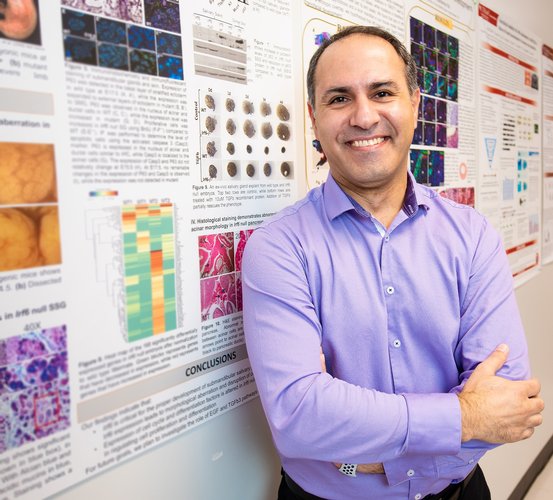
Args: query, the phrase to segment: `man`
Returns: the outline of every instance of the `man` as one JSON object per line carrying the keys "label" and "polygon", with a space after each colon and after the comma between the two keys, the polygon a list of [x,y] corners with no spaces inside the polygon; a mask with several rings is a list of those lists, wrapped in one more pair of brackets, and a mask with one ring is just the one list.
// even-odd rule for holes
{"label": "man", "polygon": [[[414,64],[401,44],[384,30],[359,26],[345,29],[323,44],[313,56],[308,75],[309,111],[314,132],[331,170],[326,183],[267,221],[249,239],[243,262],[244,310],[245,332],[249,355],[259,392],[285,472],[278,498],[383,499],[459,498],[489,498],[489,491],[476,461],[495,443],[512,442],[529,437],[541,420],[542,403],[537,380],[530,380],[526,344],[512,288],[512,279],[499,236],[476,210],[443,199],[430,189],[416,184],[406,166],[420,99]],[[321,349],[326,359],[326,371],[320,360]]]}

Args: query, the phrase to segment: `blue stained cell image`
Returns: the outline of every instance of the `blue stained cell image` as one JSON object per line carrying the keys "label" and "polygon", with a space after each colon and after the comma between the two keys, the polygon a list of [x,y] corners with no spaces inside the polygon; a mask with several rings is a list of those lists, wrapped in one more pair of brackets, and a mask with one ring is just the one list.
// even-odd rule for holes
{"label": "blue stained cell image", "polygon": [[180,34],[180,20],[179,5],[177,0],[145,0],[144,3],[145,21],[146,25]]}
{"label": "blue stained cell image", "polygon": [[436,95],[437,89],[437,76],[434,72],[425,71],[424,76],[424,93],[426,93],[430,95]]}
{"label": "blue stained cell image", "polygon": [[171,56],[159,56],[158,61],[158,66],[159,76],[170,78],[178,80],[183,80],[183,69],[182,58]]}
{"label": "blue stained cell image", "polygon": [[128,70],[129,68],[127,47],[103,43],[99,45],[98,49],[99,65],[103,67],[124,70]]}
{"label": "blue stained cell image", "polygon": [[152,75],[157,75],[156,60],[155,54],[150,52],[138,50],[132,50],[130,53],[130,66],[132,72],[147,74]]}
{"label": "blue stained cell image", "polygon": [[97,65],[97,55],[96,42],[68,36],[64,38],[64,43],[65,59],[73,62],[91,65]]}
{"label": "blue stained cell image", "polygon": [[86,38],[94,38],[95,34],[95,29],[94,16],[69,10],[62,9],[62,25],[64,33],[79,36]]}
{"label": "blue stained cell image", "polygon": [[411,17],[410,19],[410,23],[411,39],[419,43],[423,43],[423,23],[415,18]]}
{"label": "blue stained cell image", "polygon": [[145,49],[155,51],[155,34],[154,30],[137,26],[129,26],[128,31],[128,39],[129,47],[134,48]]}
{"label": "blue stained cell image", "polygon": [[435,124],[431,123],[425,123],[424,126],[424,145],[431,146],[435,145],[436,144],[435,131]]}
{"label": "blue stained cell image", "polygon": [[419,67],[423,66],[424,62],[424,50],[422,46],[415,43],[411,43],[411,54],[414,60],[417,67]]}
{"label": "blue stained cell image", "polygon": [[448,36],[448,51],[450,56],[454,58],[458,58],[459,56],[459,42],[457,38],[450,36]]}
{"label": "blue stained cell image", "polygon": [[436,145],[439,147],[445,147],[447,144],[447,130],[446,125],[442,124],[437,124],[436,127]]}
{"label": "blue stained cell image", "polygon": [[444,151],[431,151],[429,160],[429,184],[432,186],[440,186],[444,184],[445,177],[444,168]]}
{"label": "blue stained cell image", "polygon": [[447,79],[443,76],[438,76],[437,81],[437,86],[435,96],[445,98],[447,93]]}
{"label": "blue stained cell image", "polygon": [[126,24],[121,22],[101,18],[97,18],[96,22],[97,40],[99,41],[117,44],[127,44],[126,29]]}
{"label": "blue stained cell image", "polygon": [[416,130],[415,128],[412,144],[418,145],[422,145],[423,143],[423,122],[418,120]]}
{"label": "blue stained cell image", "polygon": [[437,100],[436,105],[436,109],[437,121],[440,123],[447,123],[447,102],[445,101]]}
{"label": "blue stained cell image", "polygon": [[457,81],[453,80],[448,80],[448,83],[447,98],[453,101],[457,101],[458,97],[458,92]]}
{"label": "blue stained cell image", "polygon": [[448,36],[444,32],[437,30],[436,35],[437,48],[441,53],[446,54],[448,53]]}
{"label": "blue stained cell image", "polygon": [[157,54],[167,54],[179,56],[182,56],[182,45],[180,36],[159,32],[156,33],[157,43]]}

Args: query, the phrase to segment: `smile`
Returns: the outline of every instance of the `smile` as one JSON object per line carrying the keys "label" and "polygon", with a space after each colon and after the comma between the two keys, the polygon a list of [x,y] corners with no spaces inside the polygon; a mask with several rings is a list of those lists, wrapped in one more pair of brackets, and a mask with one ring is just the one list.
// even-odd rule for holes
{"label": "smile", "polygon": [[354,140],[349,143],[349,144],[354,147],[361,147],[374,146],[379,144],[385,141],[385,137],[379,137],[377,138],[372,139]]}

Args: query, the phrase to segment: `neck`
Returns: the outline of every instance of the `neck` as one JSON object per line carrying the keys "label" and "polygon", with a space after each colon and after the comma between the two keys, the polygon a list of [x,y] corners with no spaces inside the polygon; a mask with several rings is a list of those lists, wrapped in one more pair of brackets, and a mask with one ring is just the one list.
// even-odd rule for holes
{"label": "neck", "polygon": [[388,229],[396,216],[402,208],[407,186],[407,173],[401,179],[384,186],[361,188],[354,186],[349,186],[336,179],[335,180],[343,190],[362,206],[369,213]]}

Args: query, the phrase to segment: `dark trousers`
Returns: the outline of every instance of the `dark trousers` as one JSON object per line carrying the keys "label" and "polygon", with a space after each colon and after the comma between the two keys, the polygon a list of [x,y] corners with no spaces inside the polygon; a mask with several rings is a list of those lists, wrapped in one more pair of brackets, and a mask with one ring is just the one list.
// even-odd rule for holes
{"label": "dark trousers", "polygon": [[[422,500],[491,500],[491,494],[482,470],[478,464],[473,472],[463,482],[455,484],[451,484],[439,493],[427,496]],[[282,470],[282,478],[278,492],[278,500],[326,500],[322,498],[304,491],[288,476]]]}

